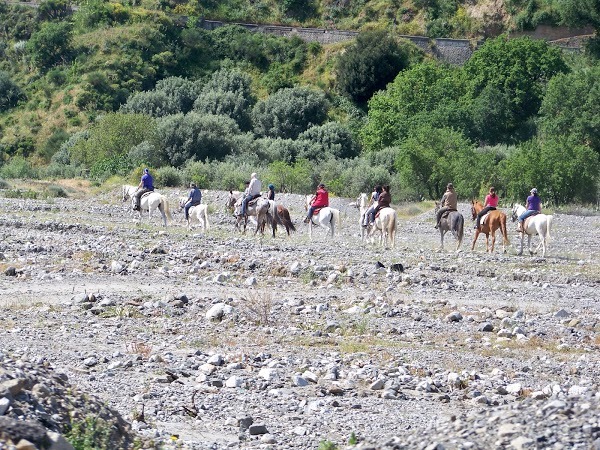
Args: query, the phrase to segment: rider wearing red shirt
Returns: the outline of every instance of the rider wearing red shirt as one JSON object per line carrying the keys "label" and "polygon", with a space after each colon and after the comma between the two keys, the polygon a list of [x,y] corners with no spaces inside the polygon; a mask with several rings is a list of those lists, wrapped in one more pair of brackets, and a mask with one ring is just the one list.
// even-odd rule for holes
{"label": "rider wearing red shirt", "polygon": [[304,221],[306,224],[310,221],[313,215],[315,209],[323,208],[324,207],[328,207],[329,205],[328,191],[325,188],[325,186],[322,182],[318,187],[318,188],[310,204],[312,204],[308,210],[307,216]]}

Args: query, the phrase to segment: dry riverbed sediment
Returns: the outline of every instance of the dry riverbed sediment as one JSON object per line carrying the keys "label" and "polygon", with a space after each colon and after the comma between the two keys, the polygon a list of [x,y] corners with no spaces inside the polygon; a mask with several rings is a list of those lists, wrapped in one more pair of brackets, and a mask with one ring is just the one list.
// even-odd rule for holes
{"label": "dry riverbed sediment", "polygon": [[[28,438],[76,439],[79,423],[100,416],[112,431],[103,437],[111,448],[125,448],[137,438],[144,447],[205,449],[214,448],[314,449],[318,447],[439,449],[446,448],[600,448],[600,304],[600,216],[555,215],[548,257],[516,256],[517,235],[511,231],[508,253],[486,254],[483,236],[472,253],[469,204],[460,204],[467,228],[461,250],[456,253],[453,237],[446,236],[446,251],[439,251],[439,234],[433,229],[432,212],[401,206],[395,249],[386,250],[359,241],[358,212],[349,199],[333,198],[332,205],[342,211],[342,228],[333,240],[317,229],[311,242],[307,236],[300,196],[282,195],[278,200],[289,207],[298,231],[290,237],[241,235],[223,208],[226,192],[203,192],[210,209],[211,231],[184,229],[181,212],[174,210],[174,224],[163,230],[158,215],[140,224],[114,191],[82,199],[26,200],[0,199],[0,449],[9,448],[8,440],[24,439],[23,423],[39,429]],[[180,192],[168,191],[173,210]]]}

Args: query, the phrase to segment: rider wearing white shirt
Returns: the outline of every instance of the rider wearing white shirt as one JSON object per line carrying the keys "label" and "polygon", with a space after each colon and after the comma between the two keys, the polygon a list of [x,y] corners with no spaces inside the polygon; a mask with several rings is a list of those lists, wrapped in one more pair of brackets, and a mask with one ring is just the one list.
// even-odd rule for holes
{"label": "rider wearing white shirt", "polygon": [[252,172],[250,183],[248,187],[248,194],[242,202],[241,214],[242,216],[246,215],[247,206],[250,201],[258,197],[260,197],[261,193],[262,185],[261,181],[257,178],[257,174]]}

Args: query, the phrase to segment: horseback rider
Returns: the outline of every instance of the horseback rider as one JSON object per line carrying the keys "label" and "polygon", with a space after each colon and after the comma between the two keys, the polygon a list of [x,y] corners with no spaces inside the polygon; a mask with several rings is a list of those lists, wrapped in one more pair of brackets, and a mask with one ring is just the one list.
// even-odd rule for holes
{"label": "horseback rider", "polygon": [[368,208],[364,215],[363,226],[364,227],[368,226],[370,217],[374,210],[378,205],[379,196],[382,192],[382,186],[376,184],[370,198]]}
{"label": "horseback rider", "polygon": [[309,223],[312,217],[315,210],[329,206],[329,201],[328,192],[325,188],[325,184],[320,183],[315,193],[310,202],[310,206],[308,210],[307,216],[304,221],[304,223]]}
{"label": "horseback rider", "polygon": [[252,172],[251,179],[249,185],[247,189],[247,194],[242,202],[241,211],[241,215],[245,217],[248,204],[253,199],[260,197],[261,193],[262,185],[261,181],[257,178],[257,174]]}
{"label": "horseback rider", "polygon": [[444,194],[441,199],[440,204],[442,206],[438,211],[436,215],[436,224],[434,228],[438,229],[442,215],[448,211],[457,211],[457,195],[454,189],[453,183],[448,183],[446,192]]}
{"label": "horseback rider", "polygon": [[142,195],[148,192],[154,192],[153,179],[149,172],[149,168],[145,168],[136,192],[134,195],[134,203],[133,210],[140,211],[140,200]]}
{"label": "horseback rider", "polygon": [[533,188],[530,192],[530,196],[527,197],[526,204],[526,211],[521,214],[518,218],[518,226],[517,231],[523,233],[523,226],[525,219],[531,216],[539,213],[542,209],[541,202],[541,198],[539,197],[537,189]]}
{"label": "horseback rider", "polygon": [[390,206],[391,202],[391,198],[390,189],[389,185],[384,185],[381,192],[378,197],[377,205],[370,214],[369,219],[369,223],[372,224],[375,220],[377,213],[382,209]]}
{"label": "horseback rider", "polygon": [[268,187],[267,199],[270,200],[274,201],[275,199],[275,188],[273,184],[269,184]]}
{"label": "horseback rider", "polygon": [[185,217],[186,220],[189,220],[189,211],[191,207],[196,206],[201,204],[202,196],[201,192],[198,188],[196,184],[192,182],[190,185],[191,190],[187,200],[184,207]]}
{"label": "horseback rider", "polygon": [[489,192],[485,198],[484,207],[477,215],[476,219],[476,223],[473,229],[479,229],[480,225],[481,218],[486,214],[491,211],[496,210],[498,204],[499,198],[496,193],[494,187],[490,187]]}

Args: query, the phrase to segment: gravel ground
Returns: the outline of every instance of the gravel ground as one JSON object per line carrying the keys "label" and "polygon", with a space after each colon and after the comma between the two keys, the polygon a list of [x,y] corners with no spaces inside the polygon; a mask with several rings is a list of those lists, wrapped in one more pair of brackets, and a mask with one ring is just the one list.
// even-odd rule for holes
{"label": "gravel ground", "polygon": [[[50,417],[54,406],[37,398],[36,387],[55,372],[126,420],[148,448],[287,448],[312,449],[329,443],[356,448],[600,448],[599,388],[600,304],[600,216],[555,215],[548,257],[516,256],[517,234],[511,230],[508,252],[486,253],[483,235],[472,253],[470,207],[461,203],[467,230],[460,252],[451,236],[446,236],[446,251],[439,251],[439,234],[433,228],[433,213],[408,205],[398,205],[400,216],[395,248],[387,250],[359,241],[358,210],[350,206],[351,199],[334,198],[331,205],[342,210],[342,228],[333,240],[317,229],[309,241],[300,196],[282,195],[277,200],[289,208],[298,229],[291,237],[240,235],[223,206],[226,192],[202,192],[210,208],[211,230],[185,230],[180,211],[173,211],[173,224],[164,230],[157,215],[139,224],[115,191],[84,199],[0,200],[0,382],[9,383],[32,371],[40,378],[23,384],[15,396],[0,388],[0,417],[33,420],[60,434],[60,421],[44,421],[39,408],[23,406],[43,404]],[[168,191],[171,207],[182,192]],[[401,264],[403,271],[390,270],[392,264]]]}

